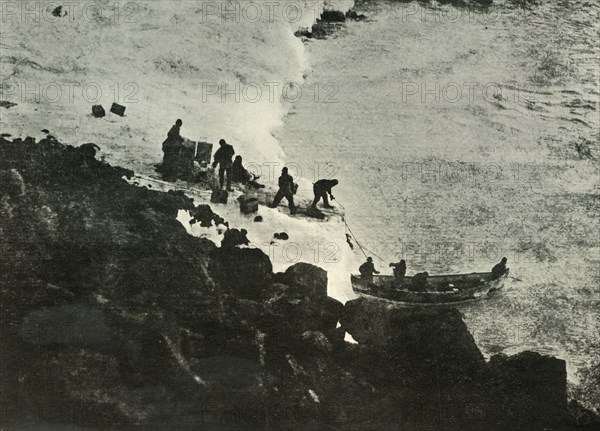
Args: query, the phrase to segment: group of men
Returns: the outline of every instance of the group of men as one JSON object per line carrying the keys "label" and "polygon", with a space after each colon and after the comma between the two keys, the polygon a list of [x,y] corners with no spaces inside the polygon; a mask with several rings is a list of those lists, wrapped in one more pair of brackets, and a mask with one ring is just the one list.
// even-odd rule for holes
{"label": "group of men", "polygon": [[[226,191],[232,191],[232,182],[236,182],[248,185],[255,188],[262,188],[265,186],[255,182],[258,178],[247,171],[243,166],[242,159],[239,155],[232,161],[235,151],[232,145],[228,144],[224,139],[220,139],[219,143],[219,147],[215,153],[212,165],[215,170],[218,165],[219,186],[222,190],[226,183]],[[172,180],[183,177],[185,180],[188,176],[184,174],[190,169],[193,163],[194,154],[189,154],[184,145],[184,139],[181,135],[182,120],[179,118],[169,131],[166,139],[163,143],[162,147],[164,155],[162,169],[163,174],[166,179]]]}
{"label": "group of men", "polygon": [[[212,166],[216,169],[218,165],[219,186],[222,191],[226,179],[226,191],[232,191],[232,181],[248,185],[255,188],[265,187],[255,181],[260,177],[251,174],[243,167],[241,155],[236,156],[235,161],[231,161],[236,152],[232,145],[228,144],[224,139],[220,139],[218,148],[214,156]],[[168,176],[173,174],[180,157],[184,140],[181,136],[180,131],[182,124],[182,120],[178,119],[175,124],[170,130],[166,139],[163,144],[164,159],[163,170]],[[284,167],[278,180],[278,190],[270,207],[275,209],[284,198],[286,198],[291,214],[295,214],[297,209],[293,200],[299,186],[288,172],[288,168]],[[332,188],[338,184],[338,179],[321,179],[313,184],[314,199],[308,211],[315,210],[318,203],[322,198],[325,208],[332,208],[328,198],[335,199],[332,193]],[[368,257],[366,261],[358,268],[362,278],[372,282],[374,274],[381,273],[376,270],[372,258]],[[397,287],[402,285],[406,272],[406,263],[404,259],[398,262],[389,264],[393,269]],[[412,290],[426,290],[429,273],[425,271],[414,275],[411,282]],[[506,267],[507,258],[503,257],[501,261],[492,268],[491,275],[492,280],[500,277],[508,271]]]}
{"label": "group of men", "polygon": [[[293,177],[289,173],[287,167],[284,167],[278,181],[279,188],[270,207],[272,208],[276,208],[284,197],[287,199],[291,214],[295,214],[297,209],[294,203],[293,196],[297,193],[298,186],[294,181]],[[314,211],[319,201],[323,199],[325,209],[326,208],[334,208],[329,202],[329,197],[333,200],[335,199],[332,193],[332,188],[338,184],[338,179],[321,179],[314,183],[313,186],[314,199],[308,211]]]}
{"label": "group of men", "polygon": [[[358,268],[362,279],[372,283],[374,274],[381,274],[375,268],[372,257],[367,257],[367,260]],[[423,291],[427,290],[427,280],[429,275],[427,271],[412,275],[412,278],[409,289],[415,291]],[[393,272],[395,279],[395,284],[398,288],[402,286],[406,272],[406,264],[405,260],[401,260],[396,263],[390,263],[389,266],[393,268]],[[490,279],[494,280],[499,278],[508,272],[508,268],[506,266],[507,258],[503,257],[500,262],[493,267],[491,271],[491,275]]]}
{"label": "group of men", "polygon": [[[265,186],[255,182],[260,177],[252,174],[243,167],[242,157],[238,155],[232,162],[235,151],[232,145],[228,144],[224,139],[220,139],[218,148],[214,155],[212,166],[215,170],[218,166],[219,187],[221,191],[226,184],[226,191],[233,191],[232,182],[244,184],[254,188],[264,188]],[[181,165],[181,148],[184,140],[180,133],[182,125],[182,120],[178,119],[169,131],[167,138],[163,143],[164,161],[162,168],[166,177],[174,179],[178,177],[177,172]],[[297,209],[294,202],[294,196],[297,192],[298,186],[288,171],[288,167],[284,167],[278,180],[278,190],[270,207],[275,209],[284,197],[287,201],[292,215],[296,213]],[[315,210],[318,203],[322,198],[325,208],[333,208],[328,199],[335,199],[332,193],[332,188],[338,184],[338,179],[322,179],[313,184],[314,199],[308,211]],[[187,163],[191,166],[193,159],[188,157]]]}

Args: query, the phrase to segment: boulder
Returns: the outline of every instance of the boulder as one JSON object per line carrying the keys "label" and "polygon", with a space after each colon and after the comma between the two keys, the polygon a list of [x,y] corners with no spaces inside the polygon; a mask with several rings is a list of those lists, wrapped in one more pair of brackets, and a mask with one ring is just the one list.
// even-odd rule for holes
{"label": "boulder", "polygon": [[100,151],[100,147],[93,143],[87,143],[80,145],[78,148],[80,153],[84,158],[91,159],[95,158],[97,151]]}
{"label": "boulder", "polygon": [[258,199],[255,197],[249,197],[242,195],[238,199],[240,206],[240,212],[247,215],[258,211]]}
{"label": "boulder", "polygon": [[297,288],[306,295],[314,299],[324,299],[327,295],[327,272],[321,268],[307,263],[300,262],[290,267],[285,271],[284,278],[286,284]]}
{"label": "boulder", "polygon": [[24,180],[20,172],[16,169],[10,169],[8,170],[0,170],[0,191],[3,195],[5,194],[12,197],[16,197],[21,196],[25,194],[26,188]]}
{"label": "boulder", "polygon": [[272,272],[272,264],[268,256],[259,249],[230,247],[223,247],[213,252],[209,265],[209,269],[212,276],[218,283],[230,292],[238,295],[243,298],[256,298],[260,297],[265,286],[271,284]]}
{"label": "boulder", "polygon": [[413,363],[424,361],[443,361],[462,366],[483,366],[485,360],[457,310],[452,308],[401,308],[382,301],[359,298],[346,303],[340,323],[346,332],[350,333],[356,341],[378,349],[390,351]]}
{"label": "boulder", "polygon": [[[567,374],[565,361],[553,357],[543,356],[537,353],[526,351],[508,357],[502,354],[493,356],[488,364],[491,374],[493,392],[489,395],[491,400],[502,400],[502,414],[495,419],[500,423],[504,422],[520,429],[546,429],[565,422],[568,415],[567,410]],[[499,411],[498,406],[494,406],[489,413],[493,418],[494,413]]]}
{"label": "boulder", "polygon": [[265,306],[266,314],[270,316],[270,327],[279,326],[281,331],[291,334],[299,334],[309,331],[318,331],[327,332],[334,331],[343,309],[343,304],[335,299],[329,297],[317,298],[299,295],[297,289],[293,288],[288,288],[283,290],[277,295],[265,301]]}
{"label": "boulder", "polygon": [[331,10],[324,10],[321,16],[321,20],[327,22],[343,22],[346,20],[346,16],[343,11]]}
{"label": "boulder", "polygon": [[274,236],[275,239],[281,240],[285,241],[289,239],[289,235],[285,232],[280,232],[282,233],[275,233]]}
{"label": "boulder", "polygon": [[228,193],[226,190],[222,190],[217,187],[217,188],[213,189],[210,200],[212,204],[213,203],[227,204],[228,198]]}
{"label": "boulder", "polygon": [[236,247],[243,245],[248,245],[249,241],[247,237],[247,230],[243,229],[239,230],[234,228],[232,228],[225,231],[221,244],[222,249],[228,249]]}
{"label": "boulder", "polygon": [[308,331],[320,331],[327,334],[335,330],[336,326],[344,307],[342,303],[327,296],[327,274],[325,270],[307,263],[298,263],[288,268],[284,274],[277,274],[274,278],[277,282],[272,284],[267,288],[263,290],[264,303],[267,311],[271,318],[271,324],[285,327],[285,331],[298,334]]}

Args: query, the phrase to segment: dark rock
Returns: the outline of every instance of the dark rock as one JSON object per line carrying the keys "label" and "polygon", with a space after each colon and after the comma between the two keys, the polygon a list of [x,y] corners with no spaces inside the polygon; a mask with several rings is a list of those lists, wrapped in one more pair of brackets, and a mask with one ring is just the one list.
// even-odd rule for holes
{"label": "dark rock", "polygon": [[338,301],[327,296],[327,273],[320,268],[306,263],[298,263],[287,269],[285,274],[273,278],[280,281],[263,290],[263,296],[265,300],[265,307],[273,318],[273,325],[278,325],[288,327],[290,332],[300,334],[306,331],[320,331],[326,333],[334,331],[343,309],[343,305]]}
{"label": "dark rock", "polygon": [[344,13],[340,11],[334,10],[324,10],[322,14],[321,15],[321,20],[325,21],[326,22],[343,22],[347,19]]}
{"label": "dark rock", "polygon": [[256,298],[260,297],[265,286],[270,285],[272,274],[272,264],[268,256],[258,249],[230,247],[222,248],[214,250],[209,266],[211,275],[226,291],[234,293],[243,298]]}
{"label": "dark rock", "polygon": [[450,363],[473,370],[481,367],[484,363],[484,359],[457,310],[452,308],[399,308],[386,302],[361,298],[346,302],[340,323],[346,332],[350,333],[355,340],[373,347],[398,353],[405,360],[412,363],[428,360],[433,360]]}
{"label": "dark rock", "polygon": [[247,197],[243,195],[238,198],[238,199],[240,206],[240,211],[244,214],[250,214],[254,212],[258,211],[258,199],[253,197]]}
{"label": "dark rock", "polygon": [[214,226],[223,225],[229,226],[228,225],[223,218],[213,212],[209,205],[204,204],[200,204],[191,210],[190,209],[190,214],[192,218],[189,223],[192,225],[200,221],[200,226],[205,227],[211,227],[214,222]]}
{"label": "dark rock", "polygon": [[[572,417],[594,430],[594,416],[573,405],[566,408],[565,362],[529,353],[511,357],[497,356],[485,364],[456,309],[400,309],[364,300],[349,301],[346,306],[327,296],[327,272],[310,264],[296,264],[283,273],[273,274],[270,259],[261,250],[226,246],[219,248],[207,239],[190,236],[175,218],[180,209],[188,211],[200,222],[209,225],[219,219],[208,206],[198,206],[181,192],[160,192],[133,186],[122,178],[133,173],[87,156],[84,149],[62,145],[54,139],[9,141],[0,137],[0,172],[16,181],[16,197],[22,192],[20,177],[26,189],[18,200],[0,193],[0,286],[3,365],[2,395],[16,405],[54,407],[59,399],[78,413],[70,425],[77,428],[168,429],[338,429],[361,430],[566,430],[576,429]],[[92,323],[96,331],[85,339],[41,336],[31,343],[30,332],[41,326],[63,325]],[[225,412],[235,405],[235,420],[223,423]],[[360,344],[344,343],[346,329]],[[26,429],[13,414],[9,419],[16,429]],[[217,422],[207,423],[207,411],[220,415]],[[64,426],[54,421],[43,429]]]}
{"label": "dark rock", "polygon": [[8,170],[0,170],[0,196],[5,194],[12,197],[17,197],[22,196],[26,193],[26,188],[24,180],[22,176],[17,169],[12,169]]}
{"label": "dark rock", "polygon": [[48,134],[49,132],[49,130],[47,129],[42,129],[41,131],[44,133]]}
{"label": "dark rock", "polygon": [[63,17],[67,15],[67,11],[65,11],[63,15],[62,6],[63,5],[59,5],[52,11],[52,15],[56,17]]}
{"label": "dark rock", "polygon": [[284,232],[280,232],[282,233],[276,233],[274,234],[274,238],[280,240],[288,240],[289,238],[288,234]]}
{"label": "dark rock", "polygon": [[221,243],[221,247],[224,249],[234,248],[241,245],[248,245],[249,241],[247,238],[247,231],[244,229],[239,230],[234,228],[229,230],[225,231],[224,236]]}
{"label": "dark rock", "polygon": [[328,283],[327,272],[321,268],[307,263],[300,262],[289,267],[285,272],[284,277],[286,284],[296,288],[305,295],[311,298],[322,299],[327,297],[327,285]]}
{"label": "dark rock", "polygon": [[263,217],[259,215],[260,216],[256,216],[254,219],[254,222],[261,222],[263,221]]}
{"label": "dark rock", "polygon": [[326,336],[322,332],[316,331],[307,331],[302,334],[302,339],[312,345],[315,349],[324,353],[332,352],[332,345]]}
{"label": "dark rock", "polygon": [[367,18],[366,15],[362,14],[358,14],[357,12],[353,10],[350,10],[346,12],[346,17],[357,21],[365,20]]}
{"label": "dark rock", "polygon": [[270,326],[278,325],[286,330],[289,334],[300,334],[306,331],[317,331],[326,332],[334,330],[342,312],[343,306],[340,302],[332,298],[328,297],[319,300],[304,296],[299,296],[294,289],[290,289],[289,294],[281,295],[265,301],[265,309],[272,317]]}
{"label": "dark rock", "polygon": [[100,151],[100,147],[93,143],[87,143],[83,144],[78,147],[81,154],[85,156],[87,158],[95,158],[97,150],[98,151]]}
{"label": "dark rock", "polygon": [[226,190],[222,190],[218,188],[214,188],[212,192],[210,200],[212,204],[213,203],[226,204],[228,200],[228,193]]}
{"label": "dark rock", "polygon": [[567,417],[567,377],[565,361],[550,357],[546,357],[534,352],[523,352],[513,356],[497,355],[491,358],[489,368],[492,375],[492,386],[496,391],[490,394],[492,399],[504,399],[503,413],[495,419],[517,429],[538,429],[544,426],[551,427],[564,422]]}
{"label": "dark rock", "polygon": [[580,402],[576,400],[570,400],[568,404],[568,409],[570,416],[572,419],[572,426],[574,429],[589,430],[595,430],[600,429],[600,414],[594,412],[582,406]]}

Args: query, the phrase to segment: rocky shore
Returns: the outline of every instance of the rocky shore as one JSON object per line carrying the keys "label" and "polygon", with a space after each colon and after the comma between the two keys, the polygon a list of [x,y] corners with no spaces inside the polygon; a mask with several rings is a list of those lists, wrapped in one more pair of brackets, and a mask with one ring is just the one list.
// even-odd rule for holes
{"label": "rocky shore", "polygon": [[[258,249],[217,246],[209,240],[190,236],[176,218],[179,209],[194,211],[205,225],[222,219],[207,206],[197,206],[181,192],[159,192],[129,184],[125,179],[134,173],[96,160],[94,145],[65,146],[50,137],[41,141],[0,138],[0,268],[2,348],[2,429],[46,429],[70,426],[74,429],[273,430],[341,429],[346,430],[553,430],[594,429],[597,418],[567,399],[565,361],[528,352],[509,357],[499,354],[486,362],[455,308],[399,308],[361,298],[344,304],[327,296],[327,272],[315,266],[299,262],[283,273],[274,273],[268,257]],[[343,341],[347,331],[358,343]]]}

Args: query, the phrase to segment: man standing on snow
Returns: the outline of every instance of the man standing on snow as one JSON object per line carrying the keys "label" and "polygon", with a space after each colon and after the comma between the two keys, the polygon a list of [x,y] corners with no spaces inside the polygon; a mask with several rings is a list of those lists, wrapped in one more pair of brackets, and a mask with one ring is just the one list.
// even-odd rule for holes
{"label": "man standing on snow", "polygon": [[295,194],[295,187],[294,182],[292,176],[288,174],[288,168],[284,167],[278,181],[279,189],[274,198],[271,208],[276,208],[282,199],[285,197],[288,201],[290,212],[293,215],[296,211],[293,199],[293,195]]}
{"label": "man standing on snow", "polygon": [[162,149],[164,154],[163,159],[162,171],[164,179],[171,181],[175,180],[178,176],[180,172],[179,159],[179,154],[181,146],[184,140],[180,133],[182,125],[182,120],[177,118],[176,122],[169,131],[167,138],[162,145]]}
{"label": "man standing on snow", "polygon": [[219,143],[220,147],[216,152],[214,156],[213,169],[219,164],[219,181],[220,189],[222,189],[224,184],[224,175],[227,174],[227,191],[234,191],[231,187],[231,183],[232,179],[231,176],[232,158],[235,152],[232,146],[226,143],[225,139],[220,139]]}

